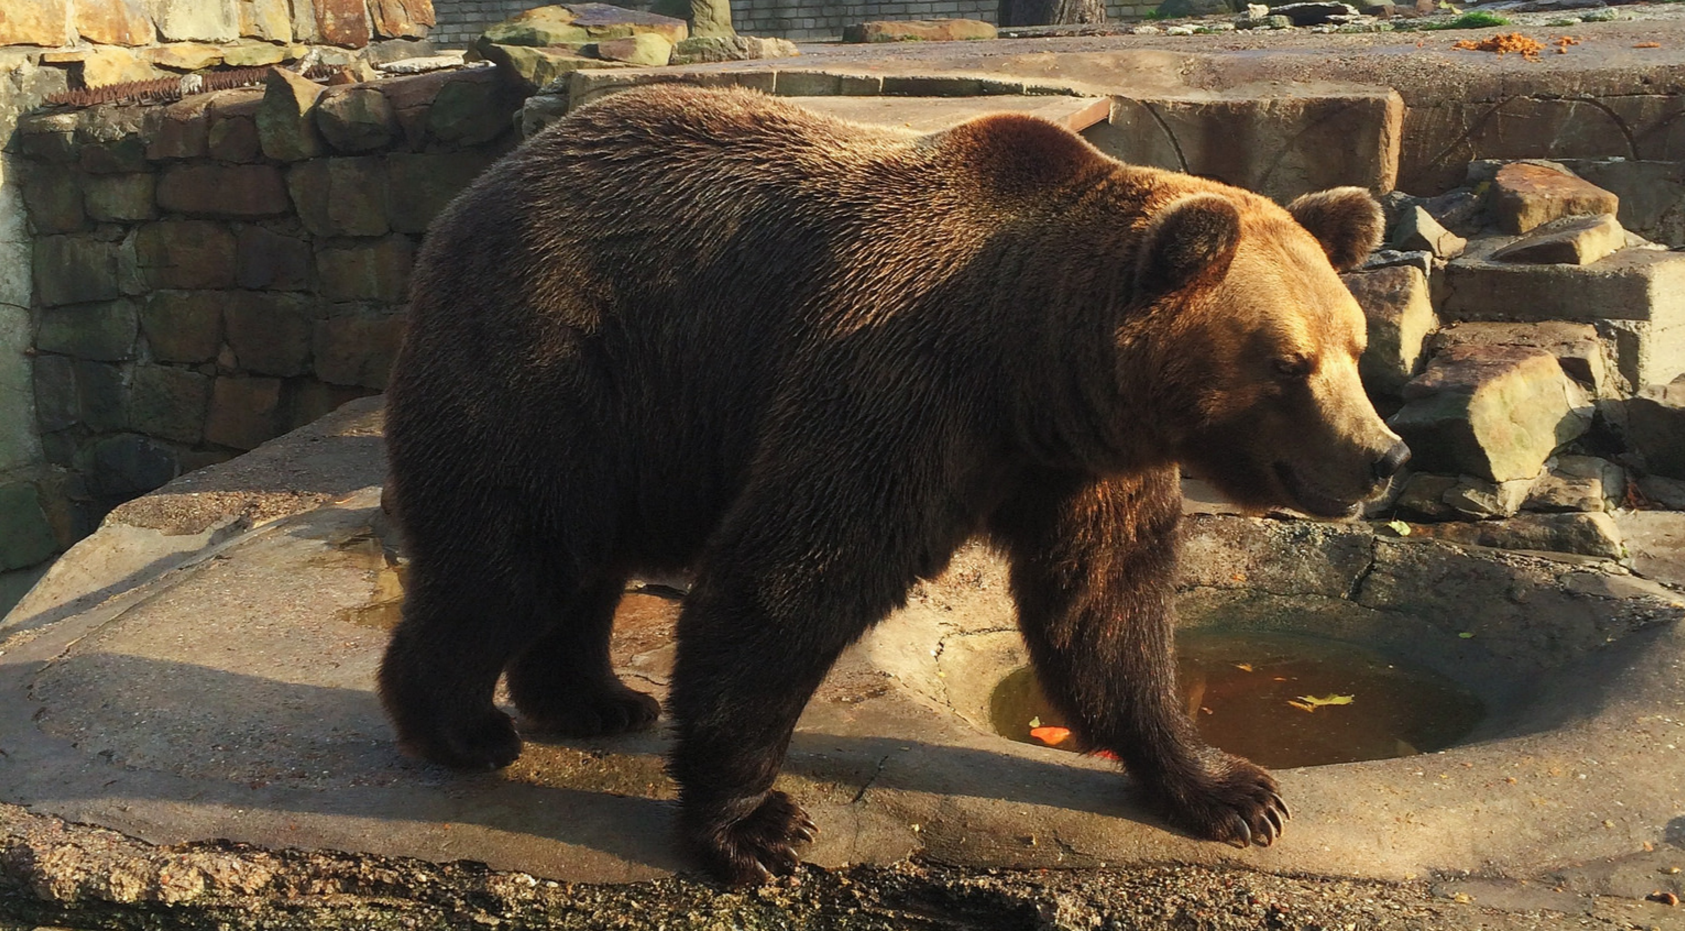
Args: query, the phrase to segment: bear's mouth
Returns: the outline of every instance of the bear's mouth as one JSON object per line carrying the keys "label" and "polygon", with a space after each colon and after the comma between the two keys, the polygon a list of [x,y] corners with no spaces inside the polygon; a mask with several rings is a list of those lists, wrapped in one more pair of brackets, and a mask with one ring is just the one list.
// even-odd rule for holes
{"label": "bear's mouth", "polygon": [[1305,480],[1287,462],[1276,462],[1274,466],[1275,476],[1292,499],[1292,507],[1311,516],[1323,518],[1353,518],[1360,512],[1360,504],[1324,492]]}

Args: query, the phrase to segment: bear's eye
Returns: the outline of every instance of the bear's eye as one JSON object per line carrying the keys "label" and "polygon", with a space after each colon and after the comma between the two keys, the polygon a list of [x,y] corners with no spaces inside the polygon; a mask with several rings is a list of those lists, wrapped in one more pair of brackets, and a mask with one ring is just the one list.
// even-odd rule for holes
{"label": "bear's eye", "polygon": [[1273,366],[1277,375],[1285,379],[1297,379],[1306,377],[1310,372],[1312,367],[1309,359],[1302,356],[1285,356],[1274,359]]}

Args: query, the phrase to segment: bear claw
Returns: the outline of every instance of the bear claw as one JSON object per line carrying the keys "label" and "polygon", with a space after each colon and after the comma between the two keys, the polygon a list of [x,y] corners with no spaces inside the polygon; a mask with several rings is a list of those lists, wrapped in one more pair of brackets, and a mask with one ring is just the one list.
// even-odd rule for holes
{"label": "bear claw", "polygon": [[455,727],[433,726],[424,734],[404,734],[399,741],[400,750],[409,755],[458,770],[471,771],[487,771],[501,769],[513,763],[521,754],[522,742],[509,718],[502,713],[492,710],[489,715]]}
{"label": "bear claw", "polygon": [[520,694],[515,697],[524,728],[536,732],[572,737],[599,737],[647,729],[655,723],[661,711],[659,701],[646,694],[617,684],[612,688],[588,697],[576,694],[562,702],[545,702],[537,708],[529,707],[534,701],[523,705]]}
{"label": "bear claw", "polygon": [[812,841],[819,831],[806,812],[783,792],[773,791],[749,815],[741,819],[694,833],[690,839],[695,853],[712,874],[730,886],[762,885],[777,876],[791,874],[800,865],[794,847]]}

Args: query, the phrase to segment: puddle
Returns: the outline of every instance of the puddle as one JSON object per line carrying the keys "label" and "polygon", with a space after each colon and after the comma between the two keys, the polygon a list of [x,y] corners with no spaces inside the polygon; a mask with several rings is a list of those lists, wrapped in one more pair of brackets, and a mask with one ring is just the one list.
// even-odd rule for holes
{"label": "puddle", "polygon": [[[1350,643],[1278,633],[1224,633],[1194,630],[1177,633],[1178,675],[1183,701],[1203,737],[1212,745],[1276,769],[1390,758],[1446,749],[1468,735],[1485,714],[1480,701],[1450,679]],[[995,731],[1011,739],[1078,752],[1086,750],[1074,736],[1060,738],[1066,719],[1047,702],[1031,669],[1025,666],[1007,675],[991,694],[990,714]]]}

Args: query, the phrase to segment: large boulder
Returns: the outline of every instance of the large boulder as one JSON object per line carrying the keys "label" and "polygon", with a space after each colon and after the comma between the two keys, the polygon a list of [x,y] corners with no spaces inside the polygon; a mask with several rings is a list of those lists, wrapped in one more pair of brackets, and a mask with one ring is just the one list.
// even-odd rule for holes
{"label": "large boulder", "polygon": [[1561,167],[1530,162],[1515,162],[1498,168],[1492,180],[1488,196],[1488,210],[1493,223],[1505,232],[1522,234],[1553,220],[1573,216],[1592,216],[1618,213],[1619,201],[1615,194],[1587,182]]}
{"label": "large boulder", "polygon": [[1403,387],[1404,406],[1388,422],[1413,449],[1413,466],[1429,471],[1472,475],[1495,483],[1534,478],[1557,448],[1585,433],[1592,421],[1592,406],[1584,390],[1564,373],[1555,356],[1543,350],[1516,346],[1466,345],[1452,347],[1435,356],[1422,374]]}
{"label": "large boulder", "polygon": [[1432,306],[1426,277],[1415,266],[1393,266],[1347,273],[1341,276],[1368,319],[1368,346],[1359,363],[1360,374],[1367,390],[1373,395],[1395,397],[1415,374],[1423,354],[1424,339],[1437,327],[1437,319]]}

